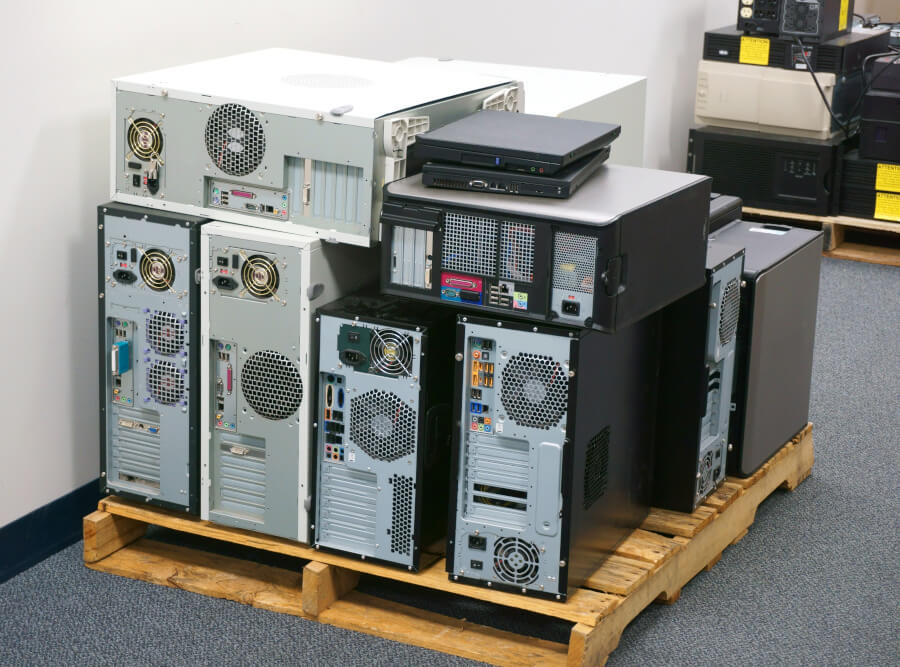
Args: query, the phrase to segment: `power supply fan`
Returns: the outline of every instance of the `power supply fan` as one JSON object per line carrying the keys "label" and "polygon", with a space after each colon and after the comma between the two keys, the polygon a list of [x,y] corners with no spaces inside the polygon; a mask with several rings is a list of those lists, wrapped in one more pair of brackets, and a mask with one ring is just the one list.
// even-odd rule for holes
{"label": "power supply fan", "polygon": [[156,291],[167,291],[173,287],[175,276],[175,267],[171,257],[164,251],[157,249],[150,249],[142,253],[139,267],[141,276],[145,283],[152,289]]}
{"label": "power supply fan", "polygon": [[724,346],[730,343],[737,329],[740,307],[740,293],[738,280],[734,278],[728,282],[723,291],[721,298],[720,318],[718,331],[719,335],[720,344]]}
{"label": "power supply fan", "polygon": [[279,274],[275,260],[269,258],[262,255],[252,255],[246,259],[241,269],[241,277],[244,287],[254,296],[261,299],[269,298],[275,295],[279,286]]}
{"label": "power supply fan", "polygon": [[537,580],[539,574],[540,554],[539,550],[534,543],[517,537],[501,537],[495,541],[493,552],[493,572],[502,581],[518,585],[528,585]]}
{"label": "power supply fan", "polygon": [[134,156],[143,161],[147,162],[154,158],[159,158],[162,152],[163,144],[163,136],[158,124],[147,118],[129,119],[128,128],[128,145]]}
{"label": "power supply fan", "polygon": [[416,421],[416,412],[394,393],[373,389],[353,398],[350,407],[350,439],[374,460],[391,461],[411,454],[415,451]]}
{"label": "power supply fan", "polygon": [[568,397],[568,374],[560,363],[545,355],[519,352],[512,356],[502,369],[500,395],[503,406],[510,418],[522,426],[548,430],[559,422],[566,410]]}
{"label": "power supply fan", "polygon": [[251,355],[244,364],[240,376],[240,384],[244,398],[253,410],[263,417],[274,421],[286,419],[295,413],[301,405],[303,397],[303,385],[300,373],[296,365],[286,356],[276,351],[264,350]]}
{"label": "power supply fan", "polygon": [[205,130],[205,140],[207,151],[217,168],[227,174],[234,176],[244,176],[256,170],[262,162],[266,148],[266,141],[263,125],[251,110],[241,105],[230,103],[218,107],[209,117]]}
{"label": "power supply fan", "polygon": [[154,311],[152,315],[147,318],[146,327],[147,342],[153,350],[159,354],[168,355],[173,355],[182,350],[185,340],[185,322],[173,313],[162,311]]}
{"label": "power supply fan", "polygon": [[698,479],[698,496],[705,496],[712,488],[715,481],[713,477],[713,456],[712,452],[707,452],[703,458],[698,471],[701,475]]}
{"label": "power supply fan", "polygon": [[174,362],[163,360],[156,360],[149,366],[147,373],[147,384],[149,393],[158,403],[166,405],[173,405],[181,401],[184,395],[185,385],[182,371]]}
{"label": "power supply fan", "polygon": [[370,347],[371,366],[382,374],[393,376],[408,376],[412,374],[412,348],[413,344],[411,336],[402,334],[396,331],[388,329],[373,329]]}

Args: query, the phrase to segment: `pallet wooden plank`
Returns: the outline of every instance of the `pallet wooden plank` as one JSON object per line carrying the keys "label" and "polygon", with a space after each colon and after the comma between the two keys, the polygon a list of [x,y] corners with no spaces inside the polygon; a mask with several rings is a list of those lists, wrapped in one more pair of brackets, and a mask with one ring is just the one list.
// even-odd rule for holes
{"label": "pallet wooden plank", "polygon": [[[900,248],[894,247],[872,245],[849,242],[844,242],[826,253],[827,257],[865,262],[890,266],[900,266]],[[899,228],[900,224],[893,223]]]}
{"label": "pallet wooden plank", "polygon": [[602,592],[624,596],[629,594],[648,577],[654,566],[646,562],[613,554],[606,559],[601,567],[584,583],[583,587]]}
{"label": "pallet wooden plank", "polygon": [[117,516],[98,510],[83,518],[83,556],[86,563],[96,562],[132,542],[142,537],[146,533],[147,523]]}
{"label": "pallet wooden plank", "polygon": [[657,508],[651,508],[650,512],[641,527],[643,530],[660,533],[667,535],[675,535],[687,537],[693,536],[713,519],[717,512],[702,505],[690,514]]}
{"label": "pallet wooden plank", "polygon": [[615,553],[618,555],[644,561],[657,566],[669,559],[683,547],[669,538],[650,532],[641,529],[637,529],[617,547]]}
{"label": "pallet wooden plank", "polygon": [[743,490],[742,486],[725,481],[705,500],[704,505],[716,510],[716,512],[721,512],[733,502]]}

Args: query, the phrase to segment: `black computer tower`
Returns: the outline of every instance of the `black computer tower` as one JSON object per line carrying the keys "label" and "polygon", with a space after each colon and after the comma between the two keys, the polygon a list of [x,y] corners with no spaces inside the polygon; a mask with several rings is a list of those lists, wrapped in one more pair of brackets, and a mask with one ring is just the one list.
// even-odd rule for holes
{"label": "black computer tower", "polygon": [[842,137],[827,140],[807,139],[756,132],[705,126],[690,130],[687,167],[688,171],[707,175],[713,178],[712,191],[723,192],[740,197],[745,206],[819,215],[830,215],[837,210],[841,157],[853,144]]}
{"label": "black computer tower", "polygon": [[738,29],[748,34],[757,35],[771,35],[792,38],[799,38],[806,42],[819,42],[828,40],[845,33],[852,28],[854,0],[738,0]]}
{"label": "black computer tower", "polygon": [[741,292],[741,312],[738,330],[732,416],[729,431],[733,449],[728,456],[728,474],[745,477],[753,474],[759,467],[808,423],[822,242],[822,232],[779,225],[739,222],[726,226],[713,235],[717,242],[745,248],[743,278],[745,285]]}
{"label": "black computer tower", "polygon": [[315,548],[339,552],[417,571],[422,553],[436,543],[442,552],[446,530],[448,498],[453,360],[455,340],[455,314],[446,307],[392,297],[362,295],[344,297],[320,309],[317,314],[319,361],[317,412],[314,434],[315,468],[314,512],[310,513]]}
{"label": "black computer tower", "polygon": [[841,191],[839,212],[843,215],[854,217],[878,219],[889,221],[897,221],[897,206],[895,202],[900,200],[900,154],[895,162],[888,162],[862,158],[858,151],[851,151],[845,155],[842,168]]}
{"label": "black computer tower", "polygon": [[565,601],[569,589],[583,584],[621,540],[642,523],[649,510],[660,340],[658,313],[611,334],[516,321],[461,316],[457,329],[452,471],[453,485],[446,565],[451,580]]}

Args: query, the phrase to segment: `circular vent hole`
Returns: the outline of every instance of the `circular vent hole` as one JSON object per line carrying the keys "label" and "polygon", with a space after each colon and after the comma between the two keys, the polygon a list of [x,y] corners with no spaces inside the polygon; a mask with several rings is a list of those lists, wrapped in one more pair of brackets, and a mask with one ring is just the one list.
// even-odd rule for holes
{"label": "circular vent hole", "polygon": [[519,425],[546,430],[558,424],[566,410],[568,395],[568,376],[561,364],[548,356],[529,353],[516,353],[506,363],[502,371],[500,397],[504,408],[509,417]]}
{"label": "circular vent hole", "polygon": [[724,346],[730,343],[737,329],[740,307],[740,294],[738,280],[734,277],[727,284],[722,294],[719,325],[718,329],[720,344]]}
{"label": "circular vent hole", "polygon": [[266,139],[262,124],[251,110],[241,105],[230,103],[216,108],[207,121],[205,132],[205,140],[208,153],[215,166],[225,173],[234,176],[244,176],[256,170],[262,162],[266,148]]}
{"label": "circular vent hole", "polygon": [[411,454],[415,451],[416,415],[414,410],[393,393],[380,390],[371,390],[352,399],[350,409],[350,439],[374,460],[391,461]]}
{"label": "circular vent hole", "polygon": [[173,355],[182,350],[185,340],[185,330],[183,322],[172,313],[161,311],[156,311],[147,320],[147,342],[156,353],[166,355]]}
{"label": "circular vent hole", "polygon": [[173,405],[181,401],[184,395],[185,384],[181,370],[171,361],[160,360],[152,362],[147,372],[147,380],[148,390],[153,398],[159,403],[166,405]]}
{"label": "circular vent hole", "polygon": [[283,420],[295,413],[301,405],[303,397],[303,386],[300,373],[295,364],[286,356],[276,351],[266,350],[252,354],[245,362],[241,371],[240,383],[243,396],[252,409],[265,418],[272,420]]}
{"label": "circular vent hole", "polygon": [[540,553],[535,544],[517,537],[502,537],[495,541],[493,551],[493,570],[498,579],[505,582],[518,585],[527,585],[537,581],[539,571]]}

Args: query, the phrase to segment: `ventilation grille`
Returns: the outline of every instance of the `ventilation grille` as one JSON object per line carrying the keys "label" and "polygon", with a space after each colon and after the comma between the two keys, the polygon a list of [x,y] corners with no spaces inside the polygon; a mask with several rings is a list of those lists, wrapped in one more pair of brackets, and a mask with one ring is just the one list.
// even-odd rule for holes
{"label": "ventilation grille", "polygon": [[548,356],[529,353],[515,353],[505,365],[502,372],[500,397],[504,408],[509,416],[519,425],[547,430],[559,423],[566,410],[568,395],[568,374],[561,364]]}
{"label": "ventilation grille", "polygon": [[530,483],[530,459],[527,441],[509,439],[493,438],[484,442],[473,439],[468,442],[465,477],[467,486],[466,513],[467,518],[497,525],[522,529],[528,524],[527,499]]}
{"label": "ventilation grille", "polygon": [[511,86],[492,95],[482,102],[482,109],[486,110],[515,112],[519,110],[519,86]]}
{"label": "ventilation grille", "polygon": [[343,465],[323,465],[321,469],[321,487],[318,491],[319,515],[317,540],[321,543],[356,551],[363,550],[374,551],[376,534],[377,474],[367,471],[350,469]]}
{"label": "ventilation grille", "polygon": [[586,294],[594,294],[594,280],[596,269],[597,239],[593,237],[562,232],[556,232],[554,246],[554,261],[553,288],[572,292]]}
{"label": "ventilation grille", "polygon": [[234,176],[244,176],[254,171],[262,162],[266,149],[266,139],[262,124],[251,110],[241,105],[230,103],[218,107],[211,115],[207,122],[205,132],[206,149],[215,166],[225,173]]}
{"label": "ventilation grille", "polygon": [[705,454],[698,467],[698,474],[699,472],[697,495],[702,498],[706,496],[713,490],[715,483],[713,452],[710,451]]}
{"label": "ventilation grille", "polygon": [[817,52],[816,62],[814,63],[816,72],[829,72],[838,74],[842,72],[842,68],[841,57],[843,49],[837,46],[823,45],[819,45]]}
{"label": "ventilation grille", "polygon": [[393,393],[374,389],[351,399],[350,432],[350,439],[374,460],[392,461],[411,454],[415,451],[416,437],[416,414],[414,410]]}
{"label": "ventilation grille", "polygon": [[145,162],[149,161],[160,156],[163,148],[163,135],[156,123],[146,118],[140,118],[136,120],[129,118],[127,135],[129,148],[133,156]]}
{"label": "ventilation grille", "polygon": [[446,213],[442,253],[442,267],[448,270],[471,274],[490,276],[496,276],[497,223],[495,219],[455,213]]}
{"label": "ventilation grille", "polygon": [[166,291],[172,289],[175,278],[175,269],[173,259],[165,252],[158,249],[149,249],[141,255],[139,268],[142,279],[150,288],[156,291]]}
{"label": "ventilation grille", "polygon": [[449,189],[465,190],[468,186],[468,180],[456,180],[444,177],[431,177],[431,185],[434,187]]}
{"label": "ventilation grille", "polygon": [[412,337],[389,329],[373,329],[370,347],[370,365],[379,372],[391,376],[412,376],[413,350],[413,342]]}
{"label": "ventilation grille", "polygon": [[262,299],[270,298],[277,293],[280,279],[275,260],[269,258],[262,255],[252,255],[246,259],[241,268],[241,277],[244,288],[255,297]]}
{"label": "ventilation grille", "polygon": [[289,358],[278,352],[270,350],[253,353],[243,365],[240,378],[240,383],[243,395],[250,407],[263,417],[272,420],[283,420],[294,414],[300,406],[303,398],[303,386],[300,373],[296,366]]}
{"label": "ventilation grille", "polygon": [[495,541],[493,552],[493,570],[495,575],[499,580],[516,585],[528,585],[534,583],[538,578],[540,563],[540,552],[535,544],[517,537],[501,537]]}
{"label": "ventilation grille", "polygon": [[163,360],[156,360],[149,366],[147,373],[147,386],[151,395],[158,403],[166,405],[174,405],[182,400],[184,396],[185,384],[182,372],[174,362]]}
{"label": "ventilation grille", "polygon": [[[739,41],[735,38],[729,36],[706,33],[704,41],[704,54],[703,58],[706,60],[732,61],[737,62],[739,55]],[[722,54],[727,52],[727,55]]]}
{"label": "ventilation grille", "polygon": [[185,325],[184,320],[177,318],[175,314],[163,311],[156,311],[147,320],[147,342],[156,353],[164,355],[175,355],[183,349],[185,341]]}
{"label": "ventilation grille", "polygon": [[734,277],[727,284],[721,297],[720,314],[718,332],[720,344],[724,346],[730,343],[737,329],[740,307],[740,293],[738,280]]}
{"label": "ventilation grille", "polygon": [[357,224],[362,222],[364,217],[363,194],[367,184],[364,179],[362,168],[322,161],[314,160],[312,164],[311,199],[312,214],[317,217]]}
{"label": "ventilation grille", "polygon": [[158,490],[160,486],[160,436],[146,431],[138,431],[120,428],[112,448],[112,466],[115,472],[110,476],[113,483],[123,483],[136,484],[146,488]]}
{"label": "ventilation grille", "polygon": [[533,282],[535,229],[533,225],[505,222],[501,226],[500,249],[500,278],[520,282]]}
{"label": "ventilation grille", "polygon": [[743,199],[764,200],[773,194],[772,175],[775,171],[775,151],[767,148],[730,141],[704,138],[702,134],[694,133],[694,152],[697,157],[702,153],[702,159],[695,159],[692,169],[693,173],[701,173],[713,177],[713,190],[717,192],[737,192]]}
{"label": "ventilation grille", "polygon": [[393,487],[393,503],[390,540],[391,538],[391,552],[410,556],[412,547],[413,499],[414,482],[412,477],[395,475],[389,480]]}
{"label": "ventilation grille", "polygon": [[221,445],[219,452],[217,488],[219,501],[216,509],[247,518],[260,520],[264,517],[266,506],[266,474],[265,453],[262,449],[246,447],[242,445],[225,443]]}
{"label": "ventilation grille", "polygon": [[608,480],[609,447],[610,441],[610,427],[607,426],[591,439],[587,446],[584,476],[584,498],[583,505],[585,509],[590,508],[606,491]]}

